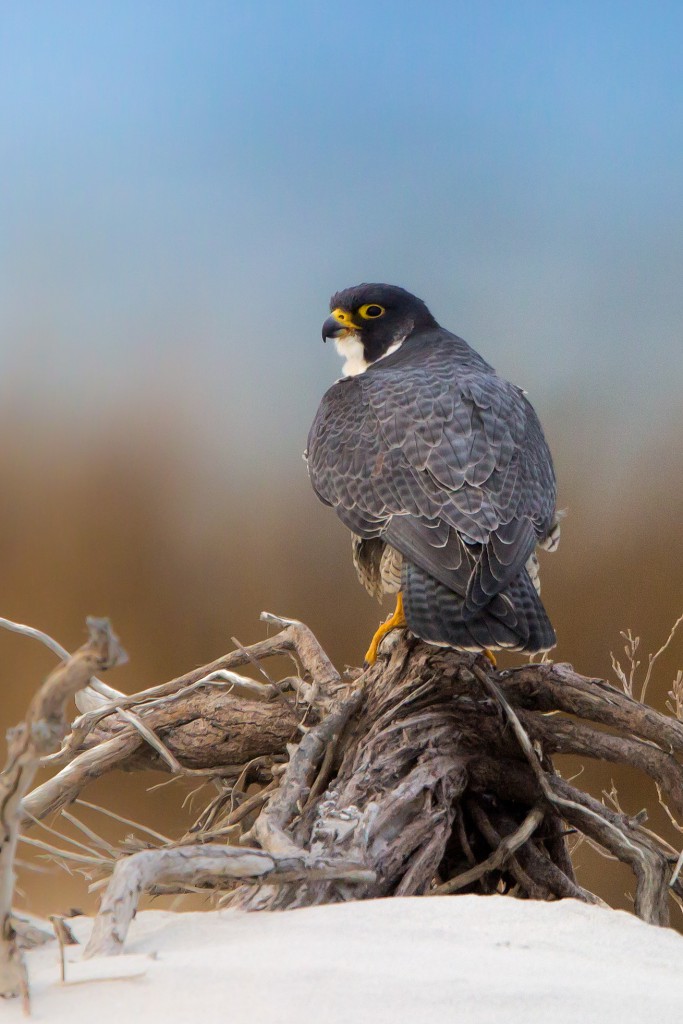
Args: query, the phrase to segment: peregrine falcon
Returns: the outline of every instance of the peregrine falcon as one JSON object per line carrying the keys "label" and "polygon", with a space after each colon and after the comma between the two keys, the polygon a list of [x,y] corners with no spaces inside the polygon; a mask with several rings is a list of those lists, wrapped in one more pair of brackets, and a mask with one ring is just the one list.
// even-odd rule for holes
{"label": "peregrine falcon", "polygon": [[332,507],[352,533],[353,562],[361,582],[374,597],[397,593],[396,611],[375,635],[365,660],[374,663],[382,636],[400,625],[430,644],[483,652],[504,648],[528,652],[546,651],[556,644],[556,635],[541,601],[536,548],[554,550],[559,540],[555,477],[551,455],[535,411],[522,390],[502,378],[468,343],[440,326],[423,301],[401,288],[385,284],[362,284],[334,294],[322,331],[323,341],[331,337],[344,360],[343,376],[324,395],[309,434],[306,457],[311,481],[319,500]]}

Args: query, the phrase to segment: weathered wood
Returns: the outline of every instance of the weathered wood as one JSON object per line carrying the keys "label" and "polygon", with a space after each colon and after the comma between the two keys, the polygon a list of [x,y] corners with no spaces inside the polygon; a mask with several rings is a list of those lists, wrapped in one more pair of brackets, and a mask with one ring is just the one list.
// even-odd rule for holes
{"label": "weathered wood", "polygon": [[139,852],[117,863],[103,900],[84,954],[86,958],[102,955],[114,955],[121,952],[141,894],[168,883],[175,885],[184,883],[193,887],[220,888],[227,880],[236,878],[305,877],[308,870],[317,877],[343,879],[350,883],[370,879],[373,874],[359,866],[345,862],[309,865],[308,858],[274,854],[258,849],[240,849],[209,844]]}
{"label": "weathered wood", "polygon": [[290,761],[289,769],[277,792],[273,794],[258,818],[250,834],[258,841],[262,848],[276,854],[299,857],[303,852],[285,834],[284,829],[307,800],[314,782],[314,773],[323,759],[326,751],[332,744],[336,743],[349,718],[359,707],[363,693],[357,691],[345,699],[319,724],[306,733]]}
{"label": "weathered wood", "polygon": [[[683,723],[636,702],[604,681],[584,678],[565,665],[540,664],[498,673],[482,656],[431,647],[398,630],[385,640],[377,663],[350,683],[342,681],[313,636],[302,624],[269,616],[283,630],[278,636],[236,652],[170,682],[125,699],[129,721],[121,721],[118,701],[80,718],[61,757],[75,759],[25,802],[37,817],[75,797],[91,777],[120,766],[130,770],[153,767],[214,775],[223,779],[217,795],[182,841],[150,852],[145,861],[122,860],[110,885],[96,948],[120,949],[123,931],[114,909],[123,900],[127,921],[141,891],[165,892],[216,885],[233,907],[283,909],[353,899],[444,891],[505,892],[526,898],[599,900],[577,884],[566,844],[567,824],[632,868],[636,882],[635,912],[653,924],[667,922],[668,885],[679,854],[636,820],[608,807],[557,776],[550,755],[570,753],[634,767],[656,781],[674,813],[683,816]],[[234,674],[235,668],[285,651],[297,656],[302,674],[262,685]],[[223,858],[234,866],[211,878],[192,851],[226,838],[243,846]],[[244,883],[246,870],[236,871],[237,856],[257,853],[280,866]],[[258,793],[248,787],[255,781],[265,787]],[[673,891],[683,894],[680,878]]]}
{"label": "weathered wood", "polygon": [[683,755],[683,722],[660,713],[629,696],[604,680],[580,676],[571,665],[551,663],[527,666],[500,674],[499,683],[516,707],[526,707],[538,711],[564,711],[586,720],[613,727],[624,734],[632,733],[665,749]]}
{"label": "weathered wood", "polygon": [[[179,696],[175,700],[149,705],[126,702],[160,738],[175,758],[188,772],[210,770],[219,774],[219,768],[234,766],[237,774],[244,763],[262,755],[281,754],[289,741],[296,737],[299,716],[294,720],[290,712],[278,702],[239,698],[223,688],[208,686]],[[162,759],[144,740],[140,733],[111,713],[73,750],[74,758],[60,772],[29,794],[24,801],[24,828],[71,803],[91,782],[115,769],[127,771],[152,769],[168,770]]]}
{"label": "weathered wood", "polygon": [[53,672],[30,702],[25,721],[9,732],[8,741],[8,760],[0,779],[0,996],[10,998],[22,995],[26,1005],[28,1001],[27,979],[12,914],[12,901],[14,889],[14,865],[21,813],[21,802],[29,788],[42,757],[57,748],[67,731],[66,706],[75,694],[87,686],[91,677],[117,663],[124,655],[106,620],[90,619],[88,623],[90,634],[88,642]]}

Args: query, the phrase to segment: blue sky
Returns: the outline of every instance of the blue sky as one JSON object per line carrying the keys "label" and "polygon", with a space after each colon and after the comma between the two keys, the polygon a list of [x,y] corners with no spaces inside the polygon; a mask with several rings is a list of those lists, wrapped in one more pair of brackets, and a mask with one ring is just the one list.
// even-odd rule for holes
{"label": "blue sky", "polygon": [[683,4],[655,2],[343,2],[41,2],[5,0],[0,18],[0,297],[2,324],[0,398],[65,420],[79,410],[155,408],[181,389],[187,400],[186,420],[225,438],[248,424],[254,452],[274,442],[297,454],[321,391],[340,371],[335,356],[318,342],[330,292],[368,278],[402,284],[423,297],[441,322],[465,337],[506,375],[529,388],[546,421],[560,405],[607,418],[610,437],[638,443],[678,417],[683,363]]}

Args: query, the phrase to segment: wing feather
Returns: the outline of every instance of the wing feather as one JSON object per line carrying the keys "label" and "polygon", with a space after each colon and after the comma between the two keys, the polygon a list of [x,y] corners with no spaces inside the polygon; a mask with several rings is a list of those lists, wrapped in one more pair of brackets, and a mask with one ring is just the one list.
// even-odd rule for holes
{"label": "wing feather", "polygon": [[555,480],[550,454],[534,410],[520,390],[498,376],[481,360],[464,367],[448,332],[438,331],[438,336],[420,345],[408,342],[389,360],[381,361],[359,376],[339,380],[324,396],[309,435],[308,466],[314,489],[325,503],[334,506],[343,522],[362,538],[382,537],[410,560],[465,599],[464,614],[473,616],[489,603],[520,573],[538,542],[550,533],[555,509]]}

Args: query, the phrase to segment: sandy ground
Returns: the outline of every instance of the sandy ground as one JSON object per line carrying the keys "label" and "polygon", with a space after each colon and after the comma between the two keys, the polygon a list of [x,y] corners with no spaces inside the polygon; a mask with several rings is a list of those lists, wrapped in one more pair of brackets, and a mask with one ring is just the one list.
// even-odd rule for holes
{"label": "sandy ground", "polygon": [[[245,914],[232,911],[183,914],[151,911],[140,914],[132,927],[123,957],[91,962],[67,963],[67,985],[60,982],[57,949],[52,946],[29,953],[33,1019],[54,1024],[145,1022],[227,1021],[231,1024],[307,1024],[384,1024],[441,1024],[521,1024],[577,1022],[628,1024],[657,1016],[670,1021],[683,1020],[683,937],[669,930],[650,927],[624,913],[593,908],[574,901],[549,904],[494,897],[462,896],[372,901],[273,914]],[[83,969],[86,973],[112,970],[137,976],[106,980],[76,981]],[[24,1021],[18,1003],[0,1005],[2,1021]],[[90,921],[80,917],[73,922],[73,931],[81,941],[89,935]]]}

